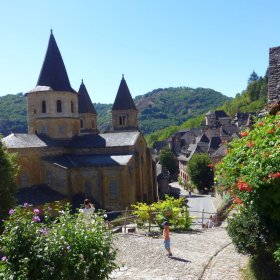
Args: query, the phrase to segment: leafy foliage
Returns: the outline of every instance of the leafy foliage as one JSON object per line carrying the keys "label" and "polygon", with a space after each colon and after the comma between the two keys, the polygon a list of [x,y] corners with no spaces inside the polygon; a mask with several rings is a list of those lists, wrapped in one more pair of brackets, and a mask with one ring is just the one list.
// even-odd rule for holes
{"label": "leafy foliage", "polygon": [[136,105],[140,113],[139,116],[140,128],[144,135],[169,126],[180,125],[189,119],[197,116],[209,110],[222,105],[226,101],[231,99],[211,89],[199,88],[194,89],[186,87],[179,87],[175,88],[158,89],[141,96],[137,96],[135,99]]}
{"label": "leafy foliage", "polygon": [[85,217],[83,213],[71,215],[69,210],[69,206],[63,209],[60,206],[58,209],[60,214],[53,220],[50,214],[50,210],[47,206],[43,212],[44,223],[40,223],[40,210],[31,207],[26,204],[22,207],[18,207],[10,211],[10,217],[5,223],[5,229],[3,234],[0,238],[0,247],[5,255],[0,262],[0,279],[55,279],[106,279],[111,271],[116,267],[114,261],[116,253],[112,246],[112,236],[110,232],[106,230],[102,215],[94,214],[90,217]]}
{"label": "leafy foliage", "polygon": [[186,207],[185,199],[181,198],[177,199],[170,197],[166,195],[164,200],[156,202],[148,206],[146,203],[138,203],[131,206],[136,210],[132,213],[139,218],[139,223],[144,224],[148,222],[153,223],[157,223],[160,228],[164,221],[168,221],[171,229],[189,229],[191,225],[191,219],[188,211]]}
{"label": "leafy foliage", "polygon": [[259,78],[259,77],[255,71],[253,71],[250,75],[248,79],[248,84],[252,83],[253,82],[258,80]]}
{"label": "leafy foliage", "polygon": [[21,93],[14,95],[10,94],[5,96],[0,97],[0,134],[3,134],[5,136],[11,133],[11,131],[15,131],[19,133],[27,133],[27,118],[26,101],[26,97]]}
{"label": "leafy foliage", "polygon": [[238,112],[258,112],[265,107],[267,101],[268,87],[268,77],[267,75],[264,77],[259,77],[257,80],[256,77],[252,80],[248,84],[247,88],[241,94],[237,94],[235,98],[231,101],[226,101],[220,109],[225,111],[232,117]]}
{"label": "leafy foliage", "polygon": [[159,154],[159,160],[162,165],[167,168],[167,170],[171,173],[169,174],[174,174],[176,173],[178,168],[177,165],[177,159],[176,157],[170,149],[169,147],[166,147],[162,149]]}
{"label": "leafy foliage", "polygon": [[[263,249],[269,249],[271,253],[275,250],[279,251],[280,233],[280,188],[279,190],[280,181],[280,114],[273,116],[268,116],[263,119],[256,122],[252,131],[246,130],[241,133],[242,138],[231,142],[228,154],[217,167],[217,187],[219,191],[228,192],[231,196],[234,204],[241,212],[234,218],[233,223],[238,223],[238,219],[247,220],[246,212],[243,208],[254,211],[262,222],[269,237],[269,246],[263,247]],[[235,244],[242,242],[246,245],[248,235],[252,234],[252,230],[249,226],[247,229],[247,235],[239,235]],[[245,245],[243,251],[249,254],[253,254]],[[256,239],[255,247],[259,246]]]}
{"label": "leafy foliage", "polygon": [[212,162],[210,158],[207,154],[194,154],[189,162],[188,161],[187,168],[187,172],[192,182],[197,188],[200,191],[204,191],[205,188],[210,189],[213,185],[213,169]]}
{"label": "leafy foliage", "polygon": [[[15,195],[17,187],[16,186],[17,164],[15,155],[7,152],[0,139],[0,206],[1,204],[0,211],[0,220],[1,220],[5,217],[6,217],[9,209],[14,206],[15,202]],[[1,226],[1,221],[0,224]]]}
{"label": "leafy foliage", "polygon": [[247,208],[242,208],[239,213],[235,214],[234,218],[228,218],[228,225],[227,229],[229,234],[239,253],[248,254],[253,255],[251,256],[263,254],[266,247],[267,249],[269,242],[269,237],[264,223],[256,211],[253,210],[251,206]]}

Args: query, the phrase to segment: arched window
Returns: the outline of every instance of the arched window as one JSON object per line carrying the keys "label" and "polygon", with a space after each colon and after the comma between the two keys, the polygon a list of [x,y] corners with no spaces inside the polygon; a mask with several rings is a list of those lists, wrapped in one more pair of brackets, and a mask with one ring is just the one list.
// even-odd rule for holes
{"label": "arched window", "polygon": [[119,116],[119,125],[125,125],[126,121],[126,117],[124,116]]}
{"label": "arched window", "polygon": [[46,100],[42,101],[42,113],[46,113],[46,101],[44,101]]}
{"label": "arched window", "polygon": [[72,100],[71,103],[71,113],[74,113],[74,104]]}
{"label": "arched window", "polygon": [[60,112],[62,112],[62,105],[61,100],[57,100],[56,105],[58,114]]}
{"label": "arched window", "polygon": [[83,121],[84,120],[80,119],[80,127],[83,128]]}

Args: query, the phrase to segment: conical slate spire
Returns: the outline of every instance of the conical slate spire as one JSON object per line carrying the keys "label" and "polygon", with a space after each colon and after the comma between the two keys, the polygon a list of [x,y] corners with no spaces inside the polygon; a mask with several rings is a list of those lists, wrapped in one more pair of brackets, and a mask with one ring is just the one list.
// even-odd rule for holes
{"label": "conical slate spire", "polygon": [[88,113],[97,114],[92,102],[85,86],[82,79],[82,82],[79,89],[78,94],[78,112],[81,113]]}
{"label": "conical slate spire", "polygon": [[126,82],[123,75],[117,94],[112,108],[112,110],[126,110],[130,109],[137,110],[137,109],[133,100]]}
{"label": "conical slate spire", "polygon": [[52,90],[57,91],[65,91],[76,92],[72,88],[69,80],[65,66],[54,36],[51,30],[47,51],[45,57],[37,83],[37,86],[46,86],[51,87]]}

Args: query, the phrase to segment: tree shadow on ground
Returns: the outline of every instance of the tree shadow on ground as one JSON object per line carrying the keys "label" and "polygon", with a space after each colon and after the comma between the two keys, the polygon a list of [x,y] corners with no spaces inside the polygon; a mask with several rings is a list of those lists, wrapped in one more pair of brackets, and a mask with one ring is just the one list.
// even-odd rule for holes
{"label": "tree shadow on ground", "polygon": [[198,234],[204,232],[204,230],[200,229],[190,229],[188,230],[175,230],[171,231],[177,234]]}

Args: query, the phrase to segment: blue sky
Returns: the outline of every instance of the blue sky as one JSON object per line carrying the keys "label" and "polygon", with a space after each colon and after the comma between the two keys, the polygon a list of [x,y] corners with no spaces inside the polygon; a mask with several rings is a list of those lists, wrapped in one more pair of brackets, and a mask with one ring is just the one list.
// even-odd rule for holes
{"label": "blue sky", "polygon": [[276,0],[231,0],[192,0],[174,0],[170,1],[164,0],[85,0],[81,1],[65,0],[31,1],[12,0],[1,2],[0,15],[0,95],[12,93],[25,92],[35,87],[45,54],[51,27],[58,44],[73,88],[78,89],[82,78],[91,96],[93,102],[113,103],[123,73],[133,97],[150,91],[157,88],[183,86],[212,88],[228,96],[233,96],[245,89],[249,75],[254,70],[260,75],[264,75],[268,64],[268,48],[280,45],[280,1]]}

